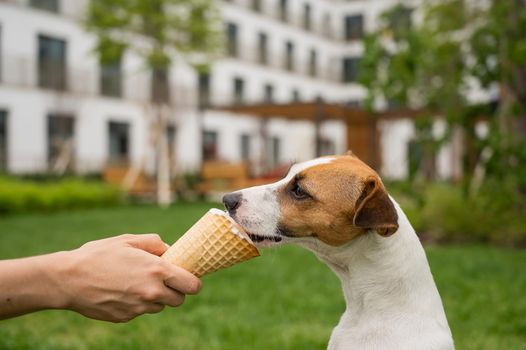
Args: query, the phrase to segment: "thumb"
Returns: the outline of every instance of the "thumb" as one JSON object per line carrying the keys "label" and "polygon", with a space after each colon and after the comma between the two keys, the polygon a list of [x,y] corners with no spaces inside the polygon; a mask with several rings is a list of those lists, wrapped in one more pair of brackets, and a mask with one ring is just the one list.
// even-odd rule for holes
{"label": "thumb", "polygon": [[132,246],[158,256],[162,255],[169,247],[166,243],[164,243],[158,234],[155,234],[147,234],[135,235],[128,243]]}

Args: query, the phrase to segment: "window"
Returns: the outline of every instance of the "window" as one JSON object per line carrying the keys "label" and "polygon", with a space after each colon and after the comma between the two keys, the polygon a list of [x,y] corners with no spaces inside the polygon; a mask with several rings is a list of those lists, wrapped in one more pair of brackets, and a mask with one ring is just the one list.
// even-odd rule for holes
{"label": "window", "polygon": [[360,59],[358,58],[344,58],[343,63],[343,74],[342,78],[343,82],[348,83],[357,81],[359,68]]}
{"label": "window", "polygon": [[154,102],[166,103],[170,101],[170,95],[169,80],[168,78],[169,74],[168,68],[154,68],[152,72],[151,83],[151,100]]}
{"label": "window", "polygon": [[208,73],[199,73],[198,80],[198,99],[199,107],[202,108],[208,107],[210,104],[210,74]]}
{"label": "window", "polygon": [[244,95],[244,83],[243,79],[239,78],[234,78],[233,84],[235,85],[233,86],[234,92],[234,103],[240,104],[243,103]]}
{"label": "window", "polygon": [[60,90],[66,90],[66,42],[62,40],[41,35],[38,35],[38,42],[39,47],[38,54],[38,77],[39,87]]}
{"label": "window", "polygon": [[390,21],[394,27],[393,29],[395,37],[410,30],[412,25],[411,18],[413,10],[406,6],[402,5],[398,5],[390,14]]}
{"label": "window", "polygon": [[166,131],[167,141],[170,151],[174,150],[175,146],[176,136],[176,127],[173,125],[169,125],[166,127]]}
{"label": "window", "polygon": [[258,38],[258,51],[259,53],[258,60],[260,64],[267,64],[268,62],[268,38],[266,34],[264,33],[259,33]]}
{"label": "window", "polygon": [[407,172],[409,179],[413,179],[417,176],[422,176],[426,179],[432,179],[436,174],[436,151],[424,147],[421,141],[413,139],[408,142],[407,147],[406,159],[408,160],[407,167]]}
{"label": "window", "polygon": [[285,22],[288,21],[288,0],[279,0],[279,18],[280,20]]}
{"label": "window", "polygon": [[280,163],[281,141],[278,137],[270,137],[268,140],[268,149],[267,147],[268,153],[268,159],[269,165],[272,169],[273,168],[277,167]]}
{"label": "window", "polygon": [[261,12],[262,8],[261,4],[261,0],[252,0],[251,5],[253,11],[257,12]]}
{"label": "window", "polygon": [[228,55],[232,57],[236,57],[238,54],[238,42],[237,44],[238,38],[237,39],[238,34],[237,25],[232,23],[227,23],[227,51]]}
{"label": "window", "polygon": [[388,109],[398,109],[403,107],[399,100],[391,98],[387,98],[387,105]]}
{"label": "window", "polygon": [[168,154],[170,161],[170,167],[171,169],[174,161],[175,163],[175,155],[176,149],[175,151],[176,143],[176,127],[173,125],[167,125],[166,129],[166,133],[168,148]]}
{"label": "window", "polygon": [[311,51],[310,49],[309,60],[309,75],[315,77],[317,74],[317,53],[313,48]]}
{"label": "window", "polygon": [[215,131],[203,131],[202,140],[202,157],[204,161],[209,160],[214,160],[218,158],[218,133]]}
{"label": "window", "polygon": [[53,170],[58,170],[57,166],[63,170],[71,169],[73,165],[73,151],[74,143],[73,145],[74,133],[74,119],[72,116],[62,115],[48,115],[48,160],[49,168]]}
{"label": "window", "polygon": [[297,102],[300,101],[301,97],[300,99],[300,93],[298,89],[294,89],[293,91],[292,89],[292,98],[293,102]]}
{"label": "window", "polygon": [[268,103],[272,103],[273,102],[274,94],[274,87],[270,84],[266,84],[264,87],[264,102]]}
{"label": "window", "polygon": [[31,0],[30,3],[31,7],[51,12],[58,13],[59,11],[59,4],[58,0]]}
{"label": "window", "polygon": [[240,138],[241,159],[244,161],[248,161],[250,160],[251,142],[251,138],[249,134],[242,134]]}
{"label": "window", "polygon": [[363,15],[350,15],[345,17],[345,40],[349,41],[354,40],[360,40],[363,36]]}
{"label": "window", "polygon": [[285,69],[290,71],[294,70],[294,45],[292,42],[288,41],[287,43],[286,41],[286,46],[285,65]]}
{"label": "window", "polygon": [[0,172],[7,172],[8,148],[8,138],[7,132],[8,134],[7,125],[7,111],[0,110]]}
{"label": "window", "polygon": [[123,122],[113,122],[109,121],[109,159],[111,163],[118,163],[127,164],[129,161],[129,155],[130,143],[129,130],[130,128],[129,123]]}
{"label": "window", "polygon": [[112,63],[106,64],[101,64],[100,87],[101,94],[105,96],[114,97],[121,97],[122,91],[122,82],[121,63],[120,59],[117,61]]}
{"label": "window", "polygon": [[331,15],[328,13],[326,13],[323,18],[322,33],[325,36],[329,38],[332,38],[333,34],[332,30]]}
{"label": "window", "polygon": [[0,82],[2,82],[3,78],[3,63],[2,46],[3,48],[2,39],[2,27],[0,24]]}
{"label": "window", "polygon": [[320,148],[320,154],[321,156],[328,155],[333,155],[336,153],[335,150],[335,144],[333,140],[327,138],[323,138],[321,139]]}
{"label": "window", "polygon": [[311,16],[311,8],[310,4],[304,4],[303,13],[303,25],[304,29],[309,30],[310,30],[312,25]]}
{"label": "window", "polygon": [[360,100],[356,100],[352,99],[354,100],[349,100],[344,104],[348,107],[355,108],[360,108],[362,106],[362,102]]}

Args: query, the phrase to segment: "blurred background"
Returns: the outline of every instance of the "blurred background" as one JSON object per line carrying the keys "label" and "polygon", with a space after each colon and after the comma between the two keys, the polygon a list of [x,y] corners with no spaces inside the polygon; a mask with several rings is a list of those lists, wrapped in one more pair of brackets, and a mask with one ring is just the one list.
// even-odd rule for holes
{"label": "blurred background", "polygon": [[[178,237],[227,191],[276,181],[284,175],[292,163],[350,150],[380,173],[390,193],[401,203],[427,249],[459,349],[526,349],[526,302],[520,293],[526,286],[526,128],[526,4],[524,0],[128,0],[0,0],[0,259],[74,248],[88,240],[126,232],[159,232],[168,242]],[[149,316],[125,326],[110,326],[64,313],[45,313],[5,322],[0,326],[0,348],[158,348],[168,346],[187,349],[277,348],[300,349],[323,348],[343,308],[336,279],[307,253],[288,247],[209,279],[210,289],[231,296],[217,303],[206,287],[201,299],[191,300],[185,311]],[[323,282],[332,301],[314,298],[310,302],[296,298],[311,281]],[[262,297],[257,281],[271,285],[283,283],[288,287]],[[71,323],[99,333],[99,338],[85,339]],[[288,280],[300,265],[311,267],[295,283]],[[170,321],[187,324],[164,341],[162,335],[171,334]],[[238,299],[228,287],[232,283],[244,297]],[[305,315],[328,314],[315,322]],[[145,335],[154,327],[158,338]],[[59,325],[51,329],[48,321],[56,319]]]}

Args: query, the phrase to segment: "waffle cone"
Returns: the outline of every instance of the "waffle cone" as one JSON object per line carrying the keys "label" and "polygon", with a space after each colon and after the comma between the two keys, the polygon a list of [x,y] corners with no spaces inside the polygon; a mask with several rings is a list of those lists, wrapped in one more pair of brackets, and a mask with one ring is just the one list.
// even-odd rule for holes
{"label": "waffle cone", "polygon": [[199,220],[178,240],[162,255],[162,258],[174,264],[183,268],[199,277],[250,259],[259,256],[259,252],[245,232],[232,220],[223,212],[217,209],[211,209]]}

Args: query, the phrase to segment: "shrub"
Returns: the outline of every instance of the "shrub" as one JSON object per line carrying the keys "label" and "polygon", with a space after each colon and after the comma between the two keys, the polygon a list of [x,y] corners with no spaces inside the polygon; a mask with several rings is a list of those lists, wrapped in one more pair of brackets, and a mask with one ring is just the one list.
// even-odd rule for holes
{"label": "shrub", "polygon": [[435,241],[460,242],[490,242],[494,243],[522,245],[526,244],[526,209],[520,194],[513,190],[515,188],[512,184],[487,182],[476,194],[468,195],[464,194],[461,186],[443,183],[416,184],[412,186],[396,184],[390,187],[391,191],[399,202],[417,232],[427,239]]}
{"label": "shrub", "polygon": [[3,177],[0,177],[0,214],[17,213],[29,211],[46,211],[114,205],[118,203],[121,197],[118,190],[106,184],[99,182],[73,178],[57,181],[52,181],[40,182]]}

